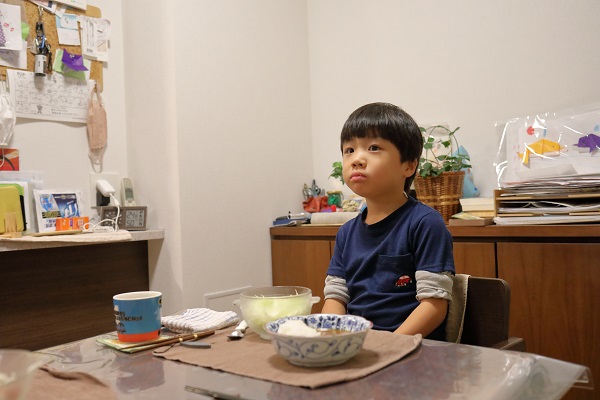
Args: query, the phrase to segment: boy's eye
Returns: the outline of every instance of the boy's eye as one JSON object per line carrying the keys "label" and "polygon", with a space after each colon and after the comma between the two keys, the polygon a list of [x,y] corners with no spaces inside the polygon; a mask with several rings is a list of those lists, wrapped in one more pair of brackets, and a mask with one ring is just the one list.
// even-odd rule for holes
{"label": "boy's eye", "polygon": [[346,154],[350,154],[354,152],[354,149],[349,147],[347,148],[345,148],[343,153]]}
{"label": "boy's eye", "polygon": [[375,151],[380,150],[380,147],[377,145],[372,145],[369,147],[369,151]]}

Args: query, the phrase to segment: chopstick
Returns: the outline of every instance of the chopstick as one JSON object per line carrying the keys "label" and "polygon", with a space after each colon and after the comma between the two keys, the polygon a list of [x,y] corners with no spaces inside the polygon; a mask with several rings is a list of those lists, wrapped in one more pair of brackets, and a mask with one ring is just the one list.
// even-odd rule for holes
{"label": "chopstick", "polygon": [[189,334],[183,334],[175,336],[169,339],[157,339],[149,341],[143,342],[138,343],[119,348],[119,350],[122,350],[140,347],[153,348],[186,341],[192,340],[196,340],[203,337],[209,336],[215,333],[215,330],[208,330],[204,331],[201,331]]}
{"label": "chopstick", "polygon": [[200,394],[216,399],[229,400],[248,400],[238,395],[232,395],[225,393],[220,392],[191,386],[185,386],[185,390],[189,392]]}

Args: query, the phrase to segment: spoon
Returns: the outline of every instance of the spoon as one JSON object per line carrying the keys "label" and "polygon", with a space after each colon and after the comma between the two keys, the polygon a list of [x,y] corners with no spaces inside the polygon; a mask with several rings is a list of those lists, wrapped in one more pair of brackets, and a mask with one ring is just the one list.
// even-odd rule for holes
{"label": "spoon", "polygon": [[248,327],[247,323],[243,320],[228,336],[229,339],[234,340],[238,340],[244,337],[244,333],[245,331]]}

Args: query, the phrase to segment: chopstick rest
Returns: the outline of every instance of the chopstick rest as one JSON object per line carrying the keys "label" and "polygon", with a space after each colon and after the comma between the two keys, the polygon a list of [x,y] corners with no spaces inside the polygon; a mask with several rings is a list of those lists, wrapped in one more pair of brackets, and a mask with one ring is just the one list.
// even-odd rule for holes
{"label": "chopstick rest", "polygon": [[171,344],[175,344],[184,342],[192,340],[196,340],[203,337],[210,336],[216,332],[213,330],[206,331],[196,332],[191,334],[177,335],[170,339],[158,339],[150,341],[138,343],[120,348],[122,350],[134,348],[139,347],[144,347],[148,349],[159,347]]}
{"label": "chopstick rest", "polygon": [[186,347],[195,348],[206,349],[211,348],[211,344],[206,342],[200,341],[187,341],[181,343],[181,346]]}

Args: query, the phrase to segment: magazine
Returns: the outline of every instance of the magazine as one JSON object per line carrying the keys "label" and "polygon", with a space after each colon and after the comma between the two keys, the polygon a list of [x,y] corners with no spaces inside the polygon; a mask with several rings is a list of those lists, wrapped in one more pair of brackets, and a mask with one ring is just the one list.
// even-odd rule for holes
{"label": "magazine", "polygon": [[81,200],[82,196],[81,192],[77,191],[36,190],[34,190],[34,194],[39,232],[56,231],[56,218],[61,218],[80,217],[82,208]]}

